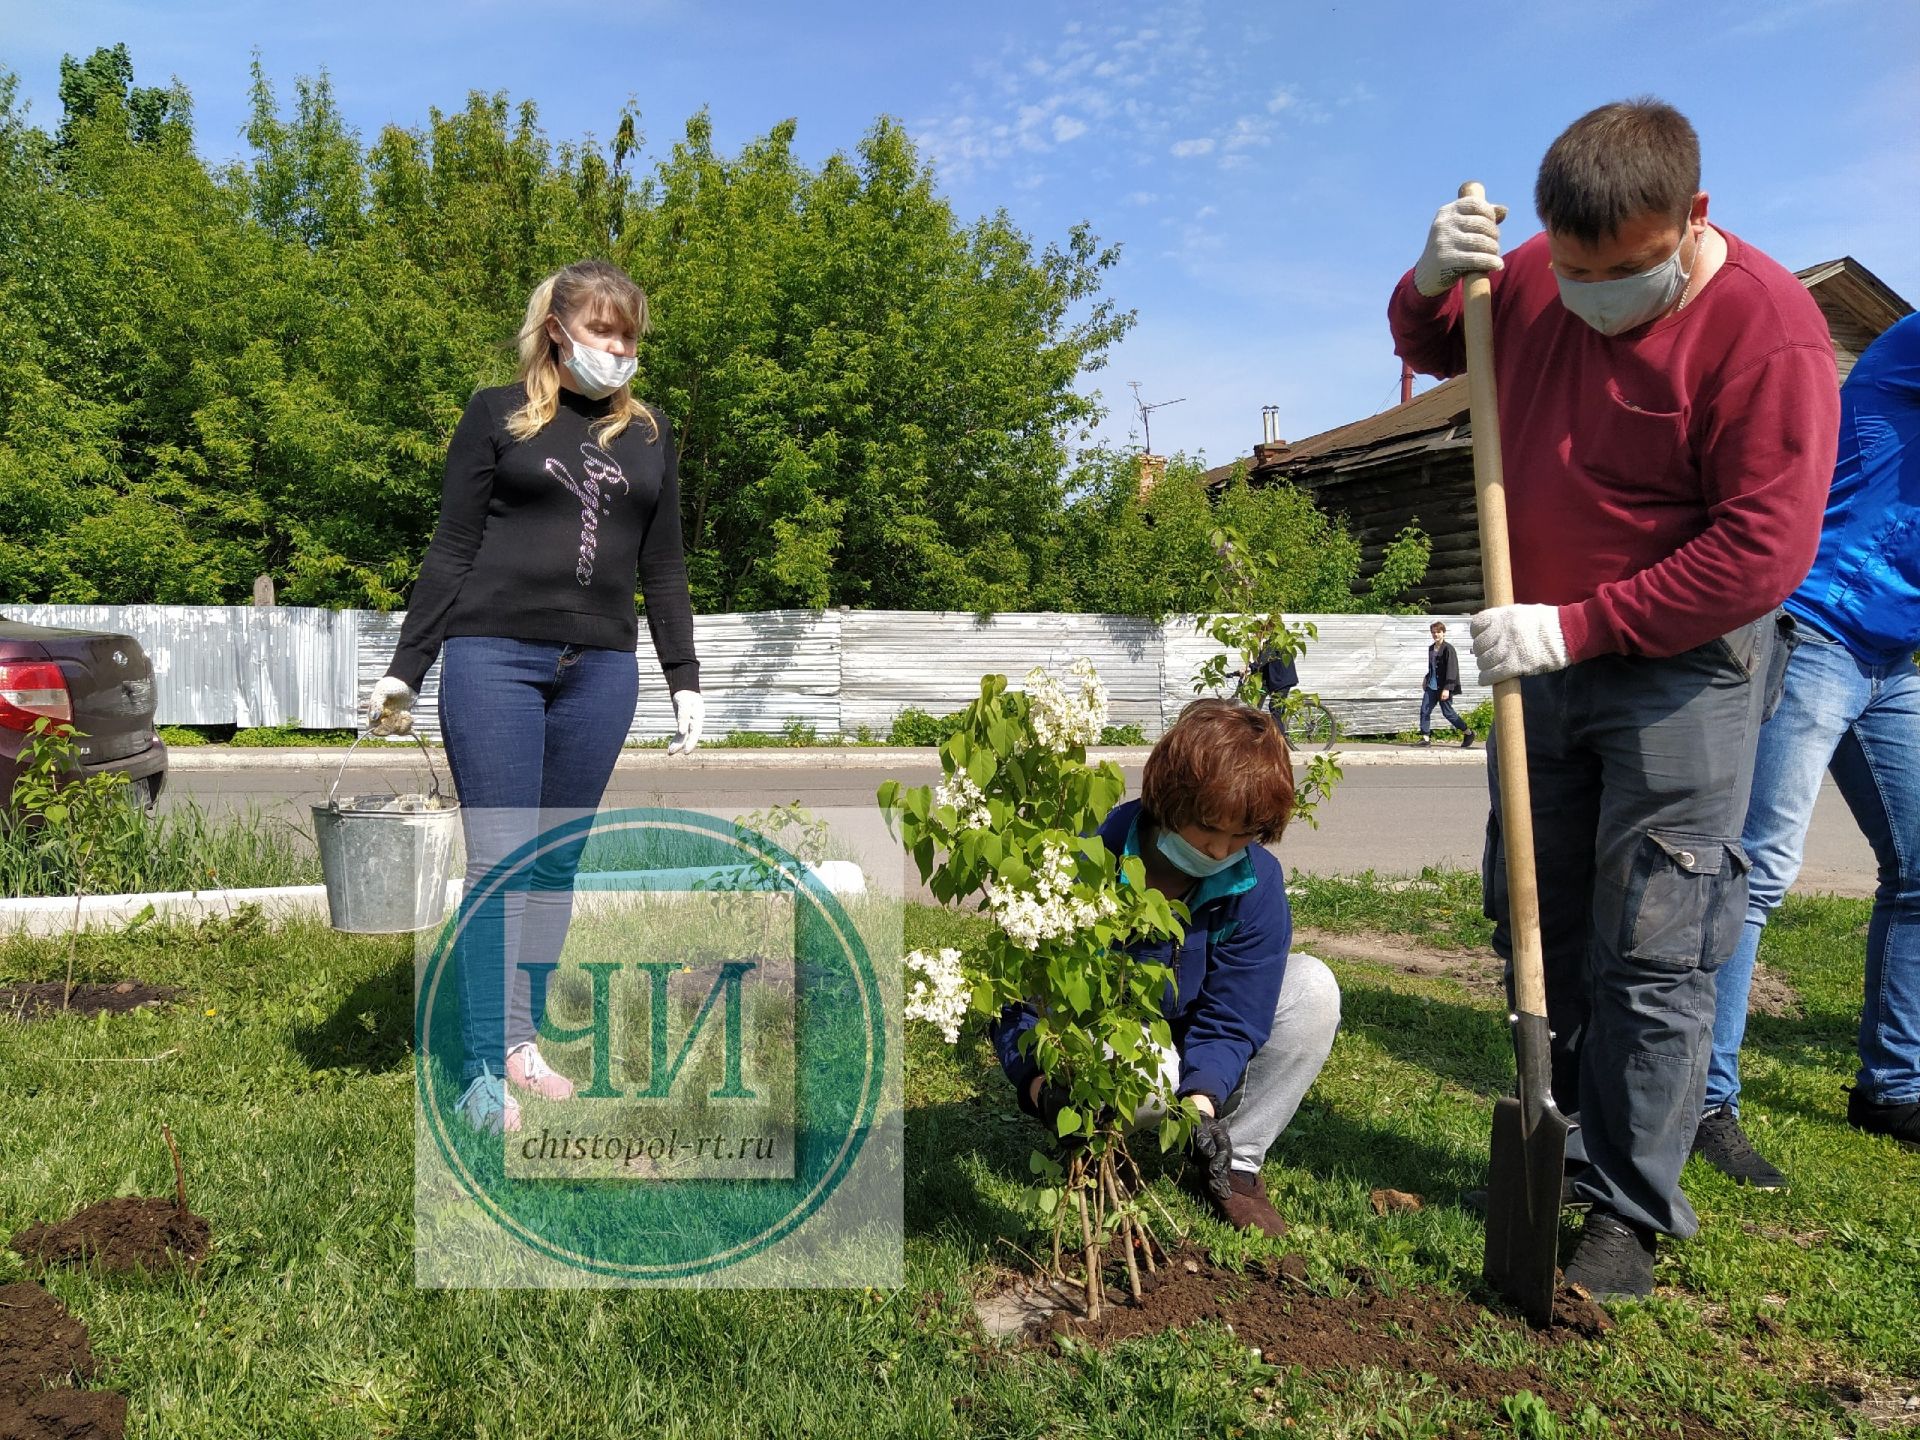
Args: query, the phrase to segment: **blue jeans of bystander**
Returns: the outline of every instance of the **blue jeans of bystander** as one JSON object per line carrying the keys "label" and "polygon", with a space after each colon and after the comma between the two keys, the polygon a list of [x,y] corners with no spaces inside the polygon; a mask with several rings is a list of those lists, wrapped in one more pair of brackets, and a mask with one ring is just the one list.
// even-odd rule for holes
{"label": "blue jeans of bystander", "polygon": [[567,843],[533,849],[538,858],[507,873],[500,868],[542,834],[597,809],[632,721],[637,693],[637,657],[631,652],[493,637],[452,637],[443,646],[440,713],[450,766],[462,805],[470,896],[498,871],[501,879],[494,902],[466,909],[457,954],[465,1080],[487,1068],[502,1076],[507,1050],[535,1038],[544,1008],[545,980],[563,947],[572,912],[572,883],[585,842],[584,827]]}
{"label": "blue jeans of bystander", "polygon": [[1712,1058],[1705,1100],[1706,1109],[1739,1105],[1739,1061],[1753,972],[1762,931],[1801,869],[1808,827],[1824,773],[1830,774],[1878,858],[1878,884],[1867,938],[1857,1086],[1866,1098],[1882,1105],[1920,1101],[1920,676],[1910,658],[1879,666],[1860,662],[1842,645],[1799,621],[1782,699],[1760,732],[1751,798],[1741,838],[1750,861],[1745,925],[1733,955],[1718,975]]}

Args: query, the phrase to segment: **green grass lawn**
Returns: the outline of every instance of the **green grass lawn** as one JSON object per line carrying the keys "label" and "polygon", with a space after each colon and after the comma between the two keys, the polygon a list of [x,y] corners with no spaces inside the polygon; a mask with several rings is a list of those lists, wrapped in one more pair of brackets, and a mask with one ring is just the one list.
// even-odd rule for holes
{"label": "green grass lawn", "polygon": [[[1854,901],[1792,902],[1769,931],[1763,959],[1800,992],[1801,1017],[1754,1022],[1746,1070],[1749,1129],[1795,1181],[1790,1195],[1747,1194],[1694,1164],[1685,1179],[1704,1222],[1696,1242],[1663,1250],[1658,1299],[1627,1311],[1606,1339],[1545,1345],[1509,1335],[1484,1340],[1491,1359],[1527,1359],[1582,1406],[1567,1423],[1543,1423],[1457,1400],[1416,1374],[1304,1375],[1262,1362],[1222,1330],[1205,1329],[1060,1356],[981,1343],[970,1322],[973,1288],[1035,1241],[1026,1158],[1036,1132],[1016,1116],[982,1039],[949,1048],[922,1025],[910,1027],[906,1060],[906,1286],[898,1292],[423,1291],[413,1288],[411,944],[233,920],[82,943],[83,979],[140,978],[187,989],[170,1011],[0,1027],[0,1232],[118,1193],[166,1193],[172,1174],[157,1128],[169,1122],[187,1157],[191,1205],[213,1222],[216,1252],[198,1275],[132,1279],[55,1272],[47,1285],[90,1326],[104,1384],[131,1396],[129,1434],[144,1437],[1011,1436],[1720,1434],[1746,1436],[1920,1433],[1920,1410],[1901,1409],[1920,1371],[1920,1158],[1844,1126],[1866,907]],[[1491,1103],[1512,1069],[1500,1013],[1453,983],[1339,962],[1346,1022],[1327,1069],[1266,1172],[1277,1204],[1296,1224],[1285,1243],[1249,1242],[1209,1222],[1165,1177],[1155,1185],[1173,1215],[1229,1262],[1298,1250],[1315,1286],[1338,1291],[1360,1265],[1389,1283],[1471,1293],[1479,1265],[1480,1225],[1453,1202],[1482,1178]],[[1403,933],[1430,945],[1471,945],[1485,936],[1472,877],[1431,874],[1420,884],[1302,881],[1300,919],[1321,929]],[[58,978],[65,942],[13,941],[0,950],[0,976]],[[968,920],[919,908],[908,913],[908,945],[955,943]],[[1375,1185],[1424,1194],[1424,1210],[1378,1217],[1367,1203]],[[25,1277],[16,1256],[3,1253],[0,1283]]]}

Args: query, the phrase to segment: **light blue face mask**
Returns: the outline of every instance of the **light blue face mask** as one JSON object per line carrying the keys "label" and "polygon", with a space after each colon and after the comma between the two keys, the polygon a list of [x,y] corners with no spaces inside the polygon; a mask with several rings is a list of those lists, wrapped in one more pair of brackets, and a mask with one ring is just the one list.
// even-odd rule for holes
{"label": "light blue face mask", "polygon": [[1235,864],[1245,853],[1245,847],[1235,851],[1223,859],[1216,859],[1204,853],[1171,828],[1161,827],[1156,838],[1156,846],[1163,858],[1184,874],[1197,879],[1206,878],[1219,873]]}
{"label": "light blue face mask", "polygon": [[[1668,311],[1686,290],[1691,272],[1681,266],[1678,246],[1673,255],[1659,265],[1639,274],[1611,280],[1577,283],[1556,275],[1561,301],[1566,308],[1604,335],[1613,336],[1652,320]],[[1695,265],[1699,264],[1697,247]]]}

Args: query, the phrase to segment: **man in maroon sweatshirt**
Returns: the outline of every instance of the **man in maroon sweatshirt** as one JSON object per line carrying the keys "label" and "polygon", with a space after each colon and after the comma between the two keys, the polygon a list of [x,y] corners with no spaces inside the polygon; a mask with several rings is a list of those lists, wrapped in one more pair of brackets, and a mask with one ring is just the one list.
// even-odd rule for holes
{"label": "man in maroon sweatshirt", "polygon": [[[1417,370],[1444,377],[1465,369],[1458,279],[1489,271],[1516,599],[1473,617],[1472,640],[1482,683],[1523,677],[1556,1101],[1578,1123],[1569,1150],[1568,1199],[1591,1209],[1566,1275],[1606,1299],[1650,1294],[1656,1234],[1689,1238],[1699,1222],[1678,1184],[1704,1094],[1717,969],[1742,929],[1747,860],[1739,845],[1758,727],[1785,654],[1776,644],[1778,606],[1810,569],[1836,450],[1839,397],[1826,323],[1802,284],[1768,256],[1708,222],[1695,131],[1673,107],[1646,99],[1606,105],[1577,120],[1552,144],[1538,171],[1534,203],[1545,230],[1502,258],[1498,230],[1505,208],[1463,198],[1438,212],[1422,259],[1395,287],[1388,313],[1399,354]],[[1497,780],[1483,875],[1496,950],[1511,960]]]}

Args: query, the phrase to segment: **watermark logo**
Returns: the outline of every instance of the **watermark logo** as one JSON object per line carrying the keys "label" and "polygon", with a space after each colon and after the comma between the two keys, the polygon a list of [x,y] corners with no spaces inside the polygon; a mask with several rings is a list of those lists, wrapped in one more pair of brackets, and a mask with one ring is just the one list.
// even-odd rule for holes
{"label": "watermark logo", "polygon": [[501,810],[468,813],[469,881],[455,918],[420,948],[417,1000],[416,1273],[422,1284],[889,1284],[899,1272],[899,1172],[898,1139],[897,967],[874,959],[898,951],[898,904],[869,893],[837,894],[822,871],[751,827],[687,810],[637,809],[561,819]]}

